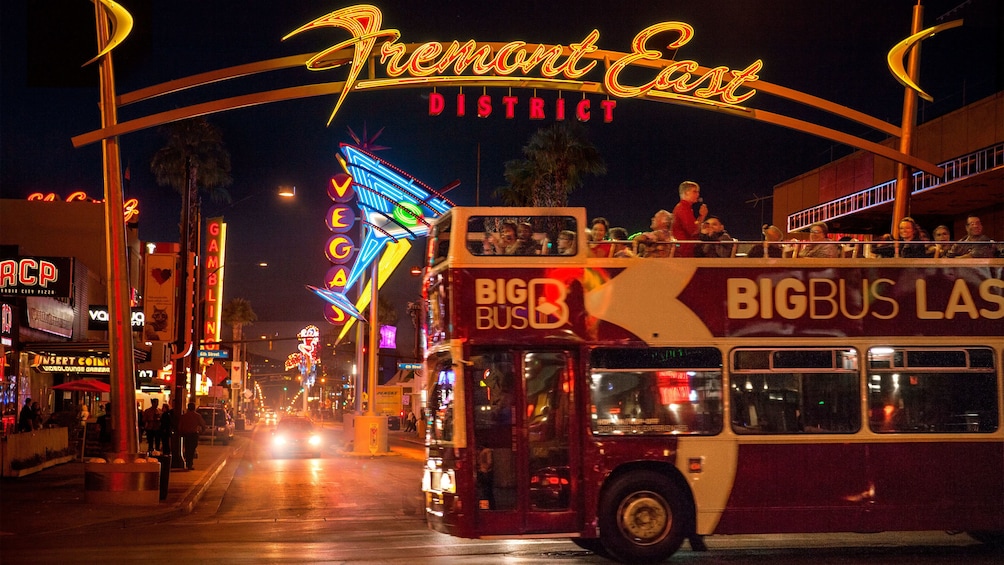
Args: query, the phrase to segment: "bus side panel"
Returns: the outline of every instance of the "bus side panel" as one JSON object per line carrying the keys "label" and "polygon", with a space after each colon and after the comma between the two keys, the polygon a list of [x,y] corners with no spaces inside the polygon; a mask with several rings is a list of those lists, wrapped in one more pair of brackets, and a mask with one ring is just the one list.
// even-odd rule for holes
{"label": "bus side panel", "polygon": [[886,443],[874,443],[869,446],[869,472],[875,485],[873,502],[869,506],[865,522],[873,531],[904,530],[979,530],[1004,531],[1004,441],[909,442],[898,441]]}
{"label": "bus side panel", "polygon": [[858,530],[866,503],[865,498],[869,488],[866,473],[867,446],[863,444],[845,443],[744,443],[741,437],[735,482],[725,510],[715,530],[715,534],[851,531]]}

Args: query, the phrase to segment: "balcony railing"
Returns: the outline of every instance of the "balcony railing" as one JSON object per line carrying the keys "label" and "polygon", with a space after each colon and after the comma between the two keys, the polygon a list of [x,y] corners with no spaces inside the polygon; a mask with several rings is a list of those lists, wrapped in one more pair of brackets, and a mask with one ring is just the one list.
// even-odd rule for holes
{"label": "balcony railing", "polygon": [[[893,202],[895,198],[896,180],[892,180],[794,213],[787,217],[787,232],[800,231],[815,222],[827,222],[834,219],[851,215],[874,207]],[[944,184],[960,180],[1004,166],[1004,142],[1003,142],[939,164],[945,171],[944,176],[939,177],[920,171],[914,173],[912,194],[916,194],[939,187]]]}

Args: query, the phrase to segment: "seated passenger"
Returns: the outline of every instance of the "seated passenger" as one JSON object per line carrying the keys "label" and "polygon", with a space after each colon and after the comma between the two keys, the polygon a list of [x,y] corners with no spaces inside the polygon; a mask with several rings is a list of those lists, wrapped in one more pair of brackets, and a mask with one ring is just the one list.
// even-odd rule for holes
{"label": "seated passenger", "polygon": [[[589,236],[591,242],[602,242],[606,241],[609,225],[608,221],[602,217],[598,217],[593,219],[590,225]],[[611,256],[611,243],[592,243],[589,247],[590,256],[595,257],[607,257]]]}
{"label": "seated passenger", "polygon": [[921,231],[917,223],[910,217],[905,217],[899,222],[898,229],[899,236],[895,241],[896,252],[898,257],[909,258],[922,258],[927,257],[927,252],[926,245],[921,242]]}
{"label": "seated passenger", "polygon": [[496,251],[495,238],[490,234],[486,234],[482,242],[481,255],[496,255]]}
{"label": "seated passenger", "polygon": [[506,221],[502,223],[498,237],[495,242],[496,250],[496,255],[512,255],[516,254],[517,244],[516,238],[517,230],[516,222]]}
{"label": "seated passenger", "polygon": [[635,238],[639,243],[645,244],[644,250],[642,254],[645,257],[670,257],[674,240],[671,234],[670,227],[672,224],[672,214],[663,209],[656,212],[652,219],[651,223],[652,231],[640,235]]}
{"label": "seated passenger", "polygon": [[973,215],[968,215],[966,222],[966,226],[967,236],[954,245],[948,252],[947,256],[955,258],[988,258],[994,256],[994,246],[992,241],[987,236],[983,234],[983,227],[980,218]]}
{"label": "seated passenger", "polygon": [[927,244],[927,255],[933,257],[944,257],[946,256],[950,246],[942,242],[947,242],[951,240],[950,229],[945,225],[939,225],[934,229],[933,236],[934,244]]}
{"label": "seated passenger", "polygon": [[576,255],[576,246],[575,244],[576,236],[575,232],[568,230],[562,230],[559,234],[557,240],[557,247],[558,255]]}
{"label": "seated passenger", "polygon": [[831,242],[828,238],[828,228],[824,222],[817,222],[810,225],[809,232],[809,244],[803,245],[797,257],[806,258],[837,258],[841,253],[840,245],[835,242]]}
{"label": "seated passenger", "polygon": [[628,235],[626,229],[619,227],[613,227],[610,231],[612,249],[611,247],[612,257],[623,258],[636,256],[628,242]]}
{"label": "seated passenger", "polygon": [[751,257],[761,258],[765,257],[765,248],[766,250],[766,257],[774,258],[778,258],[782,257],[783,249],[781,244],[776,242],[780,242],[783,237],[781,230],[777,227],[773,225],[764,225],[762,228],[764,243],[752,246],[746,256]]}
{"label": "seated passenger", "polygon": [[541,246],[533,237],[533,230],[532,225],[528,222],[521,222],[517,228],[516,243],[512,254],[517,255],[536,255],[540,254]]}
{"label": "seated passenger", "polygon": [[702,225],[702,229],[699,239],[704,242],[710,242],[696,245],[694,251],[694,257],[723,258],[727,258],[732,257],[735,245],[733,238],[726,232],[723,224],[718,217],[708,215]]}

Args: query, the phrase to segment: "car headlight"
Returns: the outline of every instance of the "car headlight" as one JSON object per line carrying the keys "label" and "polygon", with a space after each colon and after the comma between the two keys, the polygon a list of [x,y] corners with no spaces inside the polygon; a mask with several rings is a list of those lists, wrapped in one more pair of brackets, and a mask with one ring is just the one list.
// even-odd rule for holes
{"label": "car headlight", "polygon": [[321,438],[317,435],[311,435],[308,440],[308,443],[313,446],[315,446],[320,445],[321,441]]}
{"label": "car headlight", "polygon": [[286,440],[285,436],[281,435],[277,435],[273,437],[273,444],[279,446],[285,445],[286,441]]}

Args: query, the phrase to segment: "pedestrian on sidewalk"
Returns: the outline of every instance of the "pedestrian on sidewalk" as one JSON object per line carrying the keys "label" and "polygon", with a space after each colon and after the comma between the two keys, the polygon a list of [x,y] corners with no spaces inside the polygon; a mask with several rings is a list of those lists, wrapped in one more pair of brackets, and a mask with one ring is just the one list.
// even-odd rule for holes
{"label": "pedestrian on sidewalk", "polygon": [[196,410],[196,406],[194,402],[189,402],[187,406],[187,410],[180,418],[177,428],[178,433],[181,437],[183,442],[183,455],[187,470],[194,470],[194,461],[200,433],[203,431],[205,423],[202,417]]}
{"label": "pedestrian on sidewalk", "polygon": [[161,447],[160,420],[159,399],[153,398],[151,401],[151,406],[142,412],[142,418],[143,428],[147,436],[148,452],[159,451]]}
{"label": "pedestrian on sidewalk", "polygon": [[174,432],[173,413],[169,402],[165,401],[163,408],[160,415],[159,422],[160,427],[159,430],[163,453],[172,453],[172,436]]}
{"label": "pedestrian on sidewalk", "polygon": [[22,432],[30,432],[33,430],[34,414],[32,407],[32,398],[27,398],[19,416],[17,431]]}
{"label": "pedestrian on sidewalk", "polygon": [[112,427],[112,406],[110,402],[105,404],[104,413],[97,418],[97,423],[99,427],[99,442],[100,440],[102,450],[110,449],[111,445],[112,437],[111,431]]}

